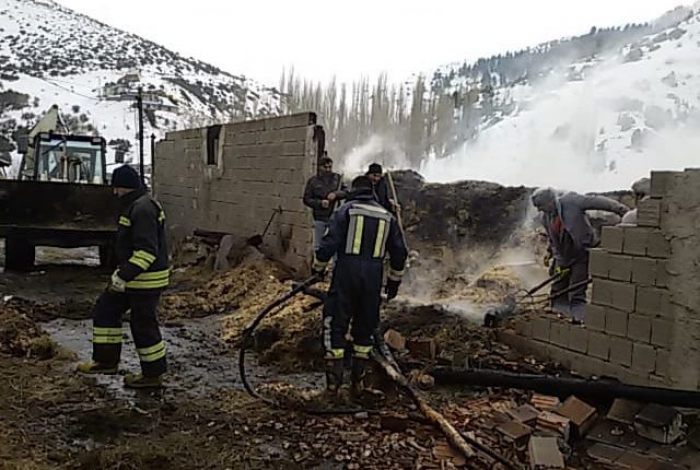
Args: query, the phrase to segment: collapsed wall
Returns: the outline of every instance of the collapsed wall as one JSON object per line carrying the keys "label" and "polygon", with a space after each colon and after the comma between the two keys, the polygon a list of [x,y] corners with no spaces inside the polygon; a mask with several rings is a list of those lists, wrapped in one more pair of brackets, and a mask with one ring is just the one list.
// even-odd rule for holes
{"label": "collapsed wall", "polygon": [[314,139],[316,128],[316,116],[313,112],[172,132],[157,146],[154,169],[154,192],[164,207],[173,239],[178,239],[191,234],[197,229],[227,233],[246,238],[263,233],[274,212],[278,210],[263,241],[262,250],[270,256],[301,272],[308,270],[311,248],[312,224],[310,213],[304,206],[301,198],[306,180],[317,172],[318,146]]}
{"label": "collapsed wall", "polygon": [[503,340],[544,359],[556,361],[586,376],[610,376],[633,385],[657,386],[692,390],[700,389],[700,170],[694,169],[681,172],[651,172],[651,198],[639,203],[638,226],[604,227],[601,248],[591,250],[590,273],[593,278],[592,301],[587,307],[584,326],[574,325],[553,315],[516,319],[512,324],[513,330],[502,331]]}

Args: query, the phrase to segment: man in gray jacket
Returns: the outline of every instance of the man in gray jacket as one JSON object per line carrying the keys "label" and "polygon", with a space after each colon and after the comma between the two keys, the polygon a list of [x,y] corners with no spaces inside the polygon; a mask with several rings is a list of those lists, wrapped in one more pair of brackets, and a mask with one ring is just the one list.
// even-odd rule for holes
{"label": "man in gray jacket", "polygon": [[[622,217],[630,208],[608,197],[582,195],[572,192],[559,192],[551,188],[540,188],[533,193],[532,202],[540,212],[540,219],[548,235],[549,245],[554,261],[551,272],[561,274],[561,278],[552,285],[552,293],[558,292],[588,279],[589,249],[595,246],[599,243],[586,212],[588,210],[598,210],[616,213]],[[585,308],[587,285],[582,285],[569,293],[552,300],[552,307],[555,311],[572,316],[577,321],[583,321]]]}

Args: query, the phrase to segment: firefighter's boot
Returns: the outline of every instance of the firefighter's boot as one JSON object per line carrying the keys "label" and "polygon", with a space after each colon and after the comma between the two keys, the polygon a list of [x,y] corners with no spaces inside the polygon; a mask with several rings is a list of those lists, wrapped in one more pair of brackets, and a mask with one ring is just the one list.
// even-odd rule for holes
{"label": "firefighter's boot", "polygon": [[385,399],[384,394],[379,390],[367,387],[365,382],[370,359],[353,356],[351,375],[351,398],[356,401],[363,402],[376,403]]}
{"label": "firefighter's boot", "polygon": [[326,359],[326,390],[329,395],[333,397],[336,397],[343,383],[344,363],[342,358],[334,359]]}
{"label": "firefighter's boot", "polygon": [[92,361],[78,364],[76,368],[78,372],[86,374],[92,374],[94,375],[99,374],[110,375],[114,375],[118,373],[118,365],[114,365],[104,364]]}
{"label": "firefighter's boot", "polygon": [[151,377],[144,376],[141,374],[128,374],[124,376],[124,386],[128,388],[140,389],[149,388],[159,388],[163,386],[163,377],[162,375]]}

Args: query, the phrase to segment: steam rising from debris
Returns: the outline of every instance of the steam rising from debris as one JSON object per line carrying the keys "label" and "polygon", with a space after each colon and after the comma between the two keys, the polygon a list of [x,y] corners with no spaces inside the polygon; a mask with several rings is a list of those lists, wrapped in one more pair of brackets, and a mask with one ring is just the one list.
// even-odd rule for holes
{"label": "steam rising from debris", "polygon": [[340,171],[348,178],[365,172],[370,163],[381,163],[387,170],[397,169],[405,169],[410,168],[406,154],[399,143],[391,137],[376,134],[371,136],[361,145],[352,149],[348,154],[343,156],[339,159],[340,165]]}

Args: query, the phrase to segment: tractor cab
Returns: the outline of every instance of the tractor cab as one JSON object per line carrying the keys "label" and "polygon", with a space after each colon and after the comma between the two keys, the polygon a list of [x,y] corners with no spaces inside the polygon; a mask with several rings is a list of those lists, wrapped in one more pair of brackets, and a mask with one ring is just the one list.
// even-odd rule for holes
{"label": "tractor cab", "polygon": [[81,136],[57,134],[50,132],[41,132],[35,135],[32,152],[25,153],[19,173],[19,180],[25,180],[103,185],[107,183],[105,170],[106,164],[105,150],[107,145],[102,137]]}

